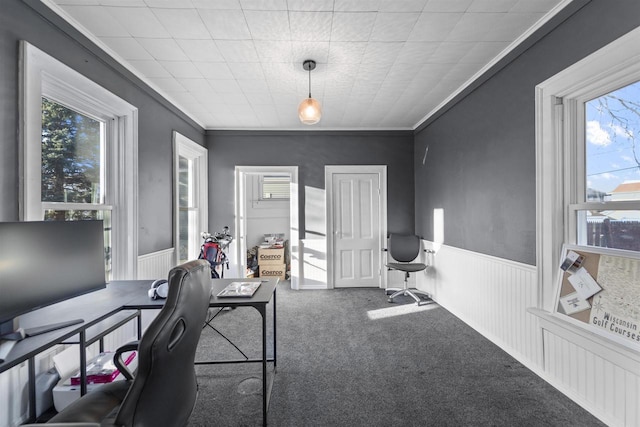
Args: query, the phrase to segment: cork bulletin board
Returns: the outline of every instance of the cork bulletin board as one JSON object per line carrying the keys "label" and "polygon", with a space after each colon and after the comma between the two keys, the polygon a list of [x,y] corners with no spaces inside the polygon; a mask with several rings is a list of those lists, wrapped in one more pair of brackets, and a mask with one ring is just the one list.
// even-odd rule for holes
{"label": "cork bulletin board", "polygon": [[555,311],[559,315],[569,317],[579,324],[600,334],[640,350],[640,254],[604,248],[564,245],[560,262]]}

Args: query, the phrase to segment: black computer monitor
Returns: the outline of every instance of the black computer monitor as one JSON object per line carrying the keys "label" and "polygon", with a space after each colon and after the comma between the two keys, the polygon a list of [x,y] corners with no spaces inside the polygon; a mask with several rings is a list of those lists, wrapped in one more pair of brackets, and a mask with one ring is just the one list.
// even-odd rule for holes
{"label": "black computer monitor", "polygon": [[[72,221],[0,222],[0,325],[1,335],[6,335],[9,329],[17,327],[13,319],[27,312],[105,287],[104,229],[102,221]],[[55,323],[56,319],[43,319],[43,323]]]}

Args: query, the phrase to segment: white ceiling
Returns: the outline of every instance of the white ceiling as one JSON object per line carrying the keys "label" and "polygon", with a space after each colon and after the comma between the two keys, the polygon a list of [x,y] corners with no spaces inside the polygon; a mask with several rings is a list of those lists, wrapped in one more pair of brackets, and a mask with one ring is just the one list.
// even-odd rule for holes
{"label": "white ceiling", "polygon": [[[414,129],[475,77],[567,4],[568,0],[160,0],[42,0],[49,6],[206,129]],[[322,103],[323,115],[321,122],[310,127],[299,123],[296,106],[308,95],[308,72],[301,67],[305,59],[313,59],[319,64],[311,74],[311,95]]]}

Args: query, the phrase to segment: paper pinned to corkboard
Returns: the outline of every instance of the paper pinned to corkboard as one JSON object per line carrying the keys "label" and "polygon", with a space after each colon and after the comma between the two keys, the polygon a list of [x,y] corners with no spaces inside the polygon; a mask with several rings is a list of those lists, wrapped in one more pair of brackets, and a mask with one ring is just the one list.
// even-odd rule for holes
{"label": "paper pinned to corkboard", "polygon": [[[574,259],[576,254],[583,258],[578,268],[570,269],[563,268],[557,295],[556,312],[579,321],[600,332],[614,336],[619,340],[640,345],[640,254],[629,253],[602,248],[565,245],[562,252],[561,265],[565,266],[569,260]],[[587,298],[582,298],[577,288],[583,282],[575,274],[584,274],[588,274],[601,289]],[[586,291],[582,289],[583,295],[588,295],[591,290]],[[579,273],[583,268],[585,272]]]}

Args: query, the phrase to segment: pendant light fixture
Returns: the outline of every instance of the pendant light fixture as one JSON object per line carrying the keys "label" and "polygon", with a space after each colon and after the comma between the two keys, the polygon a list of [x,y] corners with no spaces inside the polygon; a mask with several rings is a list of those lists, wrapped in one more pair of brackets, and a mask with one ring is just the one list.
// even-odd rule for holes
{"label": "pendant light fixture", "polygon": [[316,62],[313,60],[305,60],[303,63],[303,69],[309,71],[309,97],[303,100],[298,107],[298,113],[300,121],[304,124],[311,125],[318,123],[320,121],[322,114],[320,103],[315,99],[311,97],[311,71],[316,68]]}

